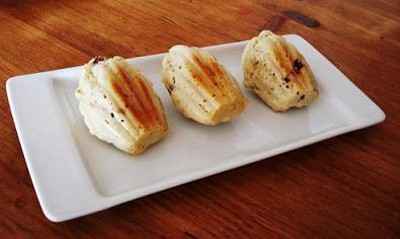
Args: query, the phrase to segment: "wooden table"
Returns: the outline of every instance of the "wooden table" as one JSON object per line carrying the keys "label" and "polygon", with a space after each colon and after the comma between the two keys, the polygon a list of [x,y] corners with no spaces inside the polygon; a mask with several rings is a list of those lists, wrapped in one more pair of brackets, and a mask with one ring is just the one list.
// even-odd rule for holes
{"label": "wooden table", "polygon": [[[12,237],[25,238],[98,238],[102,237],[123,238],[261,238],[277,237],[292,238],[400,238],[400,232],[400,25],[400,1],[394,0],[331,1],[326,0],[224,1],[122,1],[87,1],[81,0],[49,1],[32,1],[2,0],[0,4],[0,77],[1,81],[0,102],[0,238]],[[5,81],[15,75],[68,67],[83,64],[96,55],[118,55],[129,57],[165,52],[170,46],[179,43],[202,46],[245,40],[255,35],[262,29],[271,29],[281,34],[294,33],[302,35],[332,61],[387,113],[386,121],[380,125],[341,136],[257,163],[136,200],[99,213],[63,223],[51,223],[42,214],[29,177],[10,113],[5,90]]]}

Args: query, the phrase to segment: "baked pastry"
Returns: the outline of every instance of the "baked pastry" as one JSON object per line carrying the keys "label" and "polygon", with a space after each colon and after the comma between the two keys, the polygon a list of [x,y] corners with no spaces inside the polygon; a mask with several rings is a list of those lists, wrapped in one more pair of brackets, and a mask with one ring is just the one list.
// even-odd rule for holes
{"label": "baked pastry", "polygon": [[244,85],[251,90],[275,111],[286,111],[293,107],[303,107],[308,105],[318,97],[318,91],[316,82],[313,74],[305,59],[293,45],[287,42],[284,38],[269,31],[263,31],[257,36],[250,40],[246,47],[242,56],[242,67],[244,71]]}
{"label": "baked pastry", "polygon": [[79,86],[76,92],[76,97],[79,101],[79,109],[84,117],[84,120],[91,133],[104,141],[112,144],[116,147],[131,154],[138,154],[143,152],[147,147],[163,138],[167,134],[168,127],[165,115],[161,101],[152,88],[152,85],[146,80],[144,76],[131,66],[121,57],[115,57],[108,59],[97,57],[84,66],[83,73],[79,82]]}
{"label": "baked pastry", "polygon": [[186,117],[192,119],[197,122],[207,125],[216,125],[222,122],[226,122],[239,115],[245,108],[246,104],[246,100],[242,94],[238,85],[233,76],[221,65],[217,62],[216,58],[205,51],[198,48],[178,45],[171,48],[163,60],[162,65],[162,72],[163,82],[169,93],[176,108]]}

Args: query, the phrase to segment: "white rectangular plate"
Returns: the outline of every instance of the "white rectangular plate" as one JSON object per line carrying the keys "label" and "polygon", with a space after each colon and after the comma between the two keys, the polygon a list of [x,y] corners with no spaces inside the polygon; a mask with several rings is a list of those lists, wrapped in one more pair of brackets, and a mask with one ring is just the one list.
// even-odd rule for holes
{"label": "white rectangular plate", "polygon": [[[300,36],[288,35],[287,40],[295,45],[304,55],[316,76],[320,89],[320,98],[309,107],[284,113],[275,113],[249,92],[243,89],[249,100],[248,108],[241,116],[232,122],[215,127],[207,127],[185,119],[176,112],[165,89],[160,82],[160,66],[164,54],[136,58],[128,61],[143,72],[153,83],[164,104],[171,131],[166,139],[151,148],[142,155],[134,157],[124,153],[90,135],[78,111],[74,93],[82,67],[77,67],[16,77],[7,81],[7,91],[14,120],[27,165],[40,203],[45,215],[52,221],[63,221],[91,213],[162,190],[263,159],[344,133],[369,126],[384,121],[385,113],[365,95],[344,75],[330,62]],[[230,70],[240,83],[243,79],[240,64],[241,55],[247,41],[209,47],[205,48]]]}

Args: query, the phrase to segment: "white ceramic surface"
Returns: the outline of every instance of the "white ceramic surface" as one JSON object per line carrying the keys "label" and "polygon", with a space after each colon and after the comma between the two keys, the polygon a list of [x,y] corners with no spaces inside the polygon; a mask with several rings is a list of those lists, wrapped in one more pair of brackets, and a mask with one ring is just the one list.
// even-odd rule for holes
{"label": "white ceramic surface", "polygon": [[[343,74],[305,40],[295,35],[289,35],[285,37],[302,52],[314,71],[320,88],[320,98],[309,107],[284,113],[275,113],[249,92],[243,89],[249,100],[248,108],[241,116],[232,122],[216,127],[207,127],[185,119],[175,111],[167,93],[160,82],[160,65],[163,54],[136,58],[129,61],[141,70],[153,83],[165,106],[170,129],[169,135],[160,143],[152,147],[142,155],[134,157],[124,153],[90,135],[78,111],[74,92],[82,67],[78,67],[15,77],[7,81],[7,91],[14,120],[27,165],[41,206],[45,215],[52,221],[63,221],[105,209],[121,203],[165,189],[276,155],[294,149],[344,133],[369,126],[383,121],[385,117],[383,111],[366,96]],[[205,48],[216,56],[233,74],[241,84],[243,79],[240,64],[240,58],[246,42],[240,42],[209,47]]]}

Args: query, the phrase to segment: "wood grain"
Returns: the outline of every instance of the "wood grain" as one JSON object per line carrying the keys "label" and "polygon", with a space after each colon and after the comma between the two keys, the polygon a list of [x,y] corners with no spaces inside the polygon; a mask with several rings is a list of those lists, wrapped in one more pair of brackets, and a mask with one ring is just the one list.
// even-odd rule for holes
{"label": "wood grain", "polygon": [[[397,80],[400,69],[400,2],[395,0],[336,1],[331,0],[217,1],[156,1],[92,1],[78,0],[43,1],[3,0],[0,4],[0,130],[0,234],[2,238],[272,238],[400,238],[400,85]],[[163,52],[173,45],[179,43],[201,46],[244,40],[256,35],[261,29],[271,29],[281,34],[294,33],[302,35],[333,62],[386,112],[387,120],[382,124],[338,137],[257,163],[130,202],[99,213],[63,223],[51,223],[43,215],[38,204],[13,125],[5,92],[5,81],[15,75],[80,65],[97,55],[133,57]]]}

